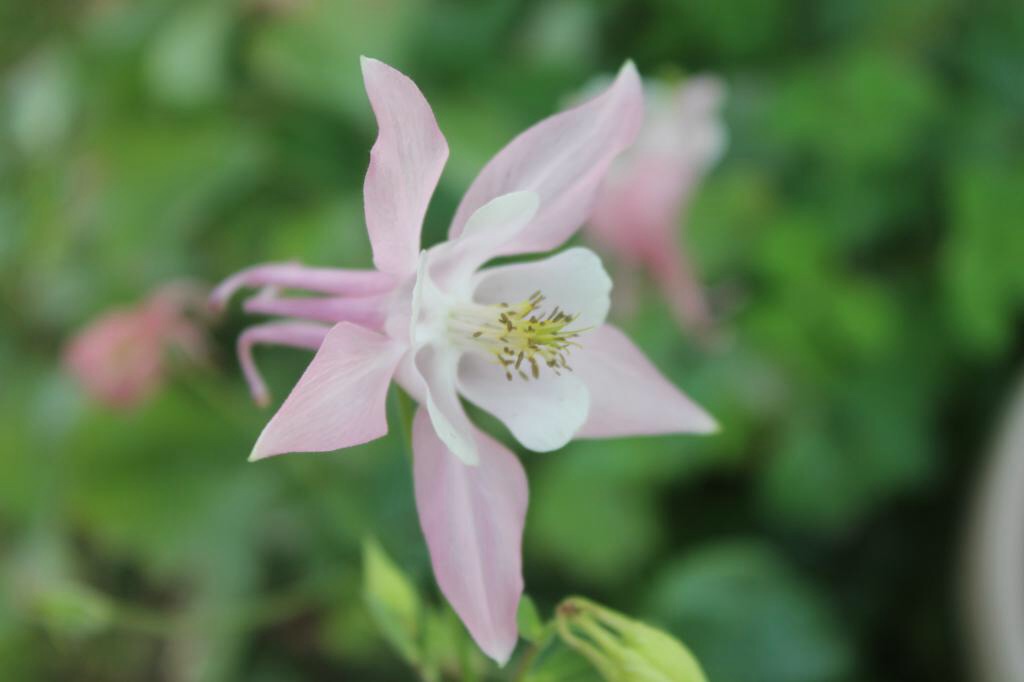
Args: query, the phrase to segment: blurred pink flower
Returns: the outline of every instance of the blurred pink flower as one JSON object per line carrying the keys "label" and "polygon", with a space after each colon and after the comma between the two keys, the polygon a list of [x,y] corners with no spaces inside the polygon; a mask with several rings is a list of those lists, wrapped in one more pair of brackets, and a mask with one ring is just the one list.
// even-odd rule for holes
{"label": "blurred pink flower", "polygon": [[169,352],[176,351],[196,362],[206,355],[205,339],[200,326],[186,315],[187,309],[198,309],[197,303],[202,300],[202,293],[194,285],[178,282],[161,287],[135,307],[110,310],[93,320],[74,336],[65,348],[63,356],[64,367],[77,379],[92,398],[111,407],[129,408],[139,404],[159,389],[166,379]]}
{"label": "blurred pink flower", "polygon": [[587,234],[599,248],[616,257],[616,280],[627,285],[616,297],[616,303],[626,308],[632,307],[635,292],[631,286],[640,270],[648,272],[662,292],[681,326],[698,332],[707,330],[710,320],[703,290],[679,241],[679,221],[702,177],[720,157],[725,147],[726,135],[719,111],[724,94],[724,85],[714,77],[702,76],[689,79],[677,86],[648,81],[646,88],[648,117],[635,145],[615,161],[588,223]]}
{"label": "blurred pink flower", "polygon": [[[448,155],[447,144],[424,97],[411,80],[378,60],[362,59],[363,78],[380,129],[364,184],[365,213],[376,271],[350,271],[281,264],[260,265],[237,274],[216,289],[211,300],[219,307],[241,286],[264,288],[243,304],[247,311],[290,317],[247,329],[238,340],[241,362],[257,401],[269,398],[250,355],[254,343],[273,343],[318,349],[308,368],[257,440],[251,460],[294,451],[329,451],[366,442],[386,434],[385,398],[392,379],[420,403],[413,426],[415,496],[438,585],[484,652],[503,665],[517,642],[516,612],[522,591],[521,544],[528,495],[525,473],[513,453],[470,423],[459,395],[499,418],[522,445],[537,452],[558,449],[574,437],[712,431],[715,422],[664,378],[619,330],[605,324],[611,283],[596,254],[578,247],[541,260],[480,269],[495,256],[541,253],[562,245],[585,221],[611,160],[633,141],[642,119],[642,89],[635,68],[628,62],[608,90],[578,107],[545,120],[518,136],[485,167],[460,202],[447,241],[421,252],[420,233],[424,215]],[[322,295],[287,298],[281,288],[302,288]]]}

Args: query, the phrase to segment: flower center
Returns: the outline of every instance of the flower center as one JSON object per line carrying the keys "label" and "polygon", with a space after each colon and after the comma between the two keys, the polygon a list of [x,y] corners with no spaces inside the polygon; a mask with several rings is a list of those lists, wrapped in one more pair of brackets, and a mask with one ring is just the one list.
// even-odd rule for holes
{"label": "flower center", "polygon": [[566,359],[572,348],[581,346],[575,339],[587,329],[566,329],[580,316],[564,312],[557,306],[547,311],[542,304],[546,299],[540,291],[536,291],[526,300],[516,304],[502,303],[492,305],[472,304],[453,309],[448,320],[448,330],[454,342],[465,347],[483,350],[492,355],[504,370],[507,380],[511,381],[517,374],[522,380],[538,379],[543,365],[560,377],[562,370],[573,371]]}

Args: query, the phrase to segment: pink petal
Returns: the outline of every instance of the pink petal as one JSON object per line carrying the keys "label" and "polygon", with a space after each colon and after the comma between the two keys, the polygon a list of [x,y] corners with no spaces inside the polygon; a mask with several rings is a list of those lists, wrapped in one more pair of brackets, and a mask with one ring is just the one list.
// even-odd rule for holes
{"label": "pink petal", "polygon": [[403,347],[382,335],[350,323],[341,323],[331,329],[308,367],[284,403],[265,428],[254,446],[250,461],[288,452],[310,452],[329,451],[364,443],[387,434],[385,399],[391,378],[402,355]]}
{"label": "pink petal", "polygon": [[325,325],[305,322],[287,321],[262,324],[249,327],[242,332],[237,341],[237,350],[241,366],[254,400],[261,406],[268,404],[270,399],[269,391],[256,366],[252,353],[253,346],[257,344],[270,344],[317,350],[331,328]]}
{"label": "pink petal", "polygon": [[721,110],[726,96],[726,85],[718,78],[706,75],[688,78],[678,90],[676,97],[675,123],[680,131],[678,137],[680,153],[685,158],[687,166],[701,176],[722,157],[728,142],[728,134],[722,119]]}
{"label": "pink petal", "polygon": [[652,256],[670,249],[673,254],[678,251],[676,240],[683,200],[693,180],[682,159],[663,156],[639,156],[631,154],[616,162],[613,173],[603,187],[588,223],[587,233],[596,243],[619,259],[636,266],[646,266]]}
{"label": "pink petal", "polygon": [[703,287],[686,253],[673,241],[672,251],[666,251],[660,256],[652,257],[650,266],[655,280],[664,297],[668,302],[677,320],[681,326],[695,331],[699,334],[706,333],[713,323]]}
{"label": "pink petal", "polygon": [[587,420],[577,434],[578,438],[679,433],[710,433],[718,429],[712,417],[665,379],[636,346],[617,328],[606,324],[580,338],[582,348],[572,352],[572,363],[577,375],[585,382],[590,393],[590,410]]}
{"label": "pink petal", "polygon": [[481,649],[502,666],[507,661],[517,642],[516,614],[523,589],[521,546],[528,496],[526,476],[517,458],[506,448],[485,434],[475,431],[480,460],[478,467],[466,466],[448,450],[435,433],[426,411],[421,408],[415,417],[413,431],[415,496],[421,524],[428,546],[435,576],[442,591]]}
{"label": "pink petal", "polygon": [[627,62],[612,85],[601,95],[575,108],[545,119],[518,136],[488,163],[466,193],[458,209],[450,231],[450,238],[458,237],[471,214],[493,198],[513,191],[532,190],[540,196],[540,209],[529,226],[502,248],[504,254],[547,251],[555,248],[571,236],[588,217],[598,189],[612,160],[634,140],[641,125],[643,114],[643,98],[640,80],[633,63]]}
{"label": "pink petal", "polygon": [[270,287],[298,289],[327,294],[344,295],[366,295],[387,292],[394,286],[394,278],[381,272],[308,267],[292,263],[269,263],[248,268],[237,273],[222,282],[210,295],[210,305],[215,309],[221,309],[238,289]]}
{"label": "pink petal", "polygon": [[359,297],[281,297],[271,294],[260,294],[246,300],[242,306],[246,312],[308,319],[331,323],[352,322],[371,329],[378,330],[382,328],[387,312],[387,300],[390,295],[375,295]]}
{"label": "pink petal", "polygon": [[679,239],[680,216],[696,179],[692,170],[685,167],[686,160],[652,156],[641,158],[631,158],[618,174],[606,183],[588,224],[587,235],[606,252],[613,254],[617,260],[633,268],[647,270],[653,277],[683,328],[706,331],[711,322],[702,286],[691,267]]}
{"label": "pink petal", "polygon": [[636,268],[650,270],[682,326],[706,332],[711,322],[703,292],[679,244],[680,220],[700,180],[723,152],[726,136],[719,114],[724,86],[714,78],[695,77],[678,86],[665,86],[659,83],[649,84],[647,94],[647,120],[636,143],[616,161],[595,205],[588,226],[588,234],[595,242],[622,262]]}
{"label": "pink petal", "polygon": [[427,207],[448,156],[447,143],[439,129],[431,108],[413,81],[393,68],[377,60],[363,57],[361,61],[366,90],[378,123],[378,137],[371,151],[371,158],[364,184],[364,202],[367,226],[376,267],[383,272],[402,275],[414,273],[420,248],[420,232]]}

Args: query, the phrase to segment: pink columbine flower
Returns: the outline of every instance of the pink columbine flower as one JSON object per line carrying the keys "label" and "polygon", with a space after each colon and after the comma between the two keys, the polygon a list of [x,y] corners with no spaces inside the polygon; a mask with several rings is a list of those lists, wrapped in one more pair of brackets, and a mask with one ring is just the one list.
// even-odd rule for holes
{"label": "pink columbine flower", "polygon": [[[378,60],[362,59],[363,77],[379,128],[364,186],[365,212],[376,271],[351,271],[276,264],[252,267],[226,280],[212,295],[214,305],[220,306],[241,286],[263,289],[244,303],[246,310],[290,318],[251,327],[238,339],[241,362],[256,399],[265,403],[268,394],[251,358],[253,344],[271,343],[318,349],[308,368],[257,440],[250,460],[296,451],[329,451],[370,441],[386,434],[385,398],[392,379],[420,403],[413,426],[415,498],[438,585],[485,653],[504,664],[517,642],[516,612],[522,591],[521,544],[527,501],[527,481],[514,453],[470,423],[459,395],[499,418],[524,447],[537,451],[557,450],[573,438],[713,431],[714,420],[661,376],[622,332],[604,323],[612,284],[596,254],[579,247],[540,260],[482,268],[493,257],[547,252],[565,242],[586,219],[611,160],[634,139],[642,118],[642,90],[634,65],[627,63],[608,90],[585,104],[545,120],[518,136],[483,169],[460,203],[446,242],[421,252],[420,226],[449,150],[425,98],[410,79]],[[320,295],[287,298],[280,289],[300,288]]]}
{"label": "pink columbine flower", "polygon": [[718,79],[702,75],[675,85],[652,81],[646,83],[648,118],[636,144],[614,163],[590,219],[587,232],[596,246],[616,257],[619,268],[615,274],[625,282],[632,282],[639,270],[649,273],[670,305],[680,325],[696,331],[705,331],[711,321],[702,288],[679,242],[678,233],[679,220],[703,176],[723,154],[727,134],[719,116],[725,88]]}
{"label": "pink columbine flower", "polygon": [[102,314],[74,336],[64,350],[63,364],[92,398],[111,407],[124,409],[134,407],[156,392],[166,379],[169,353],[177,352],[197,362],[206,356],[205,339],[201,328],[187,313],[189,309],[201,309],[202,293],[193,284],[178,282],[162,286],[134,307],[115,309]]}

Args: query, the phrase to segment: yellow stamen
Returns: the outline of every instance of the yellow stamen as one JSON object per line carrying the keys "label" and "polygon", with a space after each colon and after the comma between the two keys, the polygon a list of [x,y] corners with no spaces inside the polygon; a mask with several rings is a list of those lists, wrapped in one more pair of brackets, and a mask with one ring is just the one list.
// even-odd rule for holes
{"label": "yellow stamen", "polygon": [[[473,304],[460,307],[452,312],[448,324],[453,341],[466,347],[482,350],[492,355],[510,382],[517,373],[522,380],[539,379],[542,364],[560,377],[562,370],[573,371],[564,357],[581,344],[575,340],[587,329],[568,329],[579,316],[567,313],[557,306],[546,313],[540,306],[546,299],[540,291],[535,291],[527,300],[514,304],[503,302],[496,305]],[[522,366],[525,361],[529,366],[529,374]]]}

